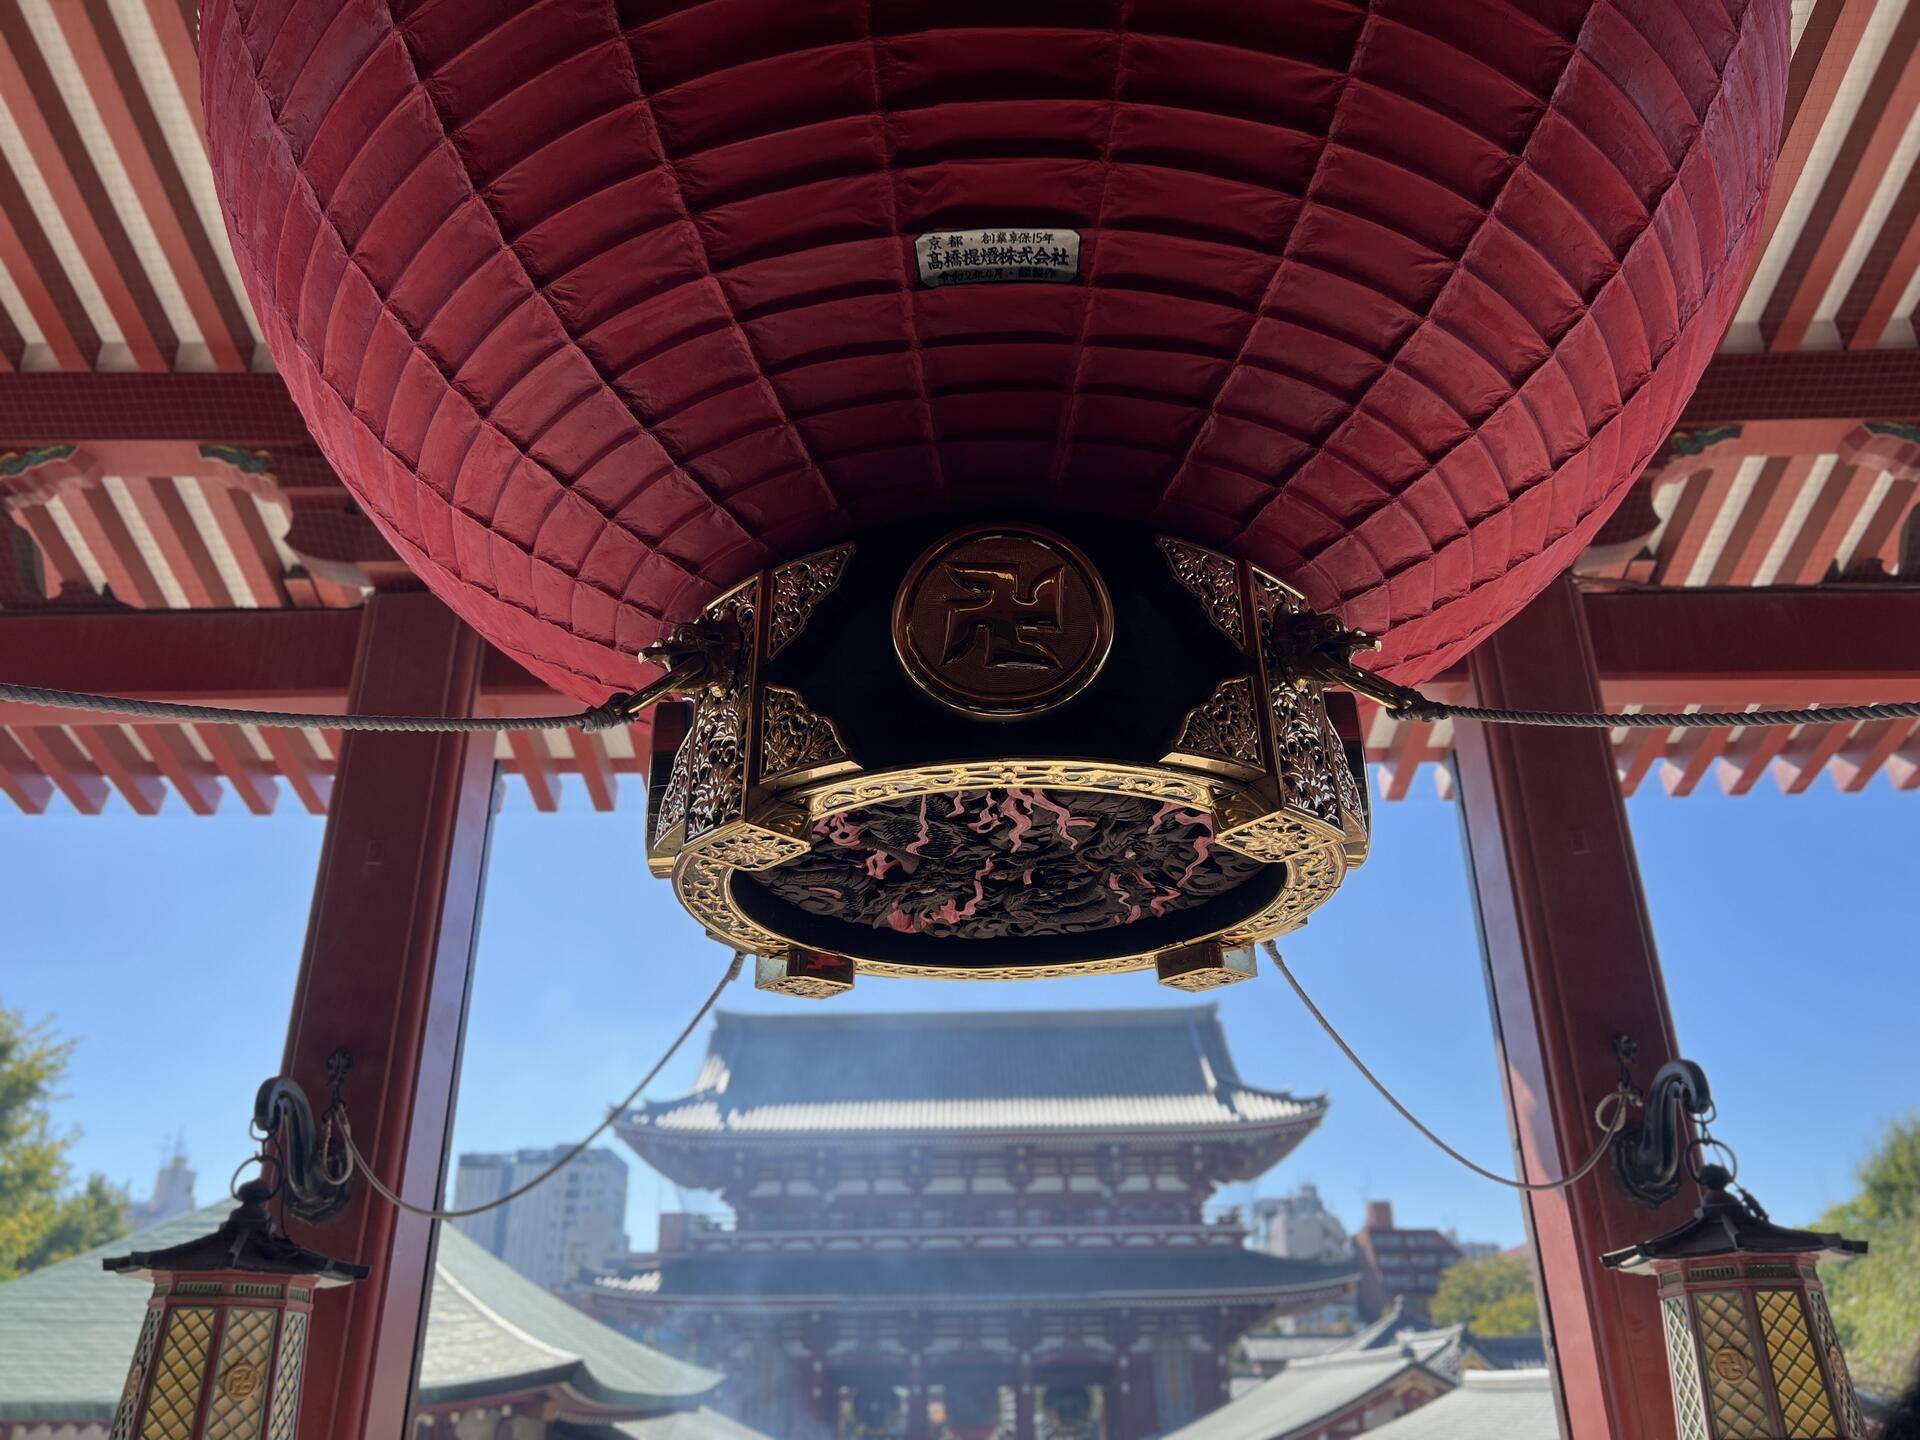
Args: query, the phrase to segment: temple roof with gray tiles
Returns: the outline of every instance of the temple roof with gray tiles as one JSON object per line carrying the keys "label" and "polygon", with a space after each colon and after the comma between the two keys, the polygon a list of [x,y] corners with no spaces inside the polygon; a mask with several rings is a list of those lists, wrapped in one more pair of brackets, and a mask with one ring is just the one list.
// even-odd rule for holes
{"label": "temple roof with gray tiles", "polygon": [[[460,1233],[442,1227],[422,1360],[418,1405],[427,1407],[547,1389],[566,1398],[571,1409],[617,1421],[675,1412],[677,1424],[662,1431],[674,1440],[742,1440],[747,1433],[727,1422],[704,1427],[696,1402],[719,1385],[721,1375],[664,1355],[593,1320],[520,1275]],[[102,1270],[101,1259],[129,1251],[157,1249],[182,1242],[217,1226],[231,1206],[217,1206],[186,1214],[0,1286],[0,1422],[105,1423],[114,1414],[151,1287]]]}
{"label": "temple roof with gray tiles", "polygon": [[1233,1062],[1214,1004],[1120,1010],[869,1014],[817,1017],[720,1013],[692,1094],[639,1107],[621,1125],[630,1143],[673,1138],[841,1137],[935,1135],[1194,1133],[1208,1137],[1314,1128],[1327,1108],[1323,1096],[1301,1097],[1245,1084]]}

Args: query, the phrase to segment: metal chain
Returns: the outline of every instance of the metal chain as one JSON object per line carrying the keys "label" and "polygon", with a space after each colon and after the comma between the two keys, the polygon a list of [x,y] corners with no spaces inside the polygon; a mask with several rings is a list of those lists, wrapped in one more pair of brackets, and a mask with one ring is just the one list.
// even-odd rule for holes
{"label": "metal chain", "polygon": [[357,1173],[387,1202],[408,1213],[439,1221],[455,1220],[483,1214],[506,1205],[546,1183],[574,1161],[634,1103],[684,1045],[715,1006],[728,985],[740,974],[747,956],[736,950],[729,968],[704,1003],[654,1065],[592,1131],[539,1175],[508,1193],[480,1205],[459,1209],[445,1209],[420,1206],[406,1200],[380,1180],[355,1142],[344,1104],[337,1098],[326,1114],[321,1145],[323,1167],[331,1144],[331,1133],[336,1123],[344,1146],[345,1161],[340,1174],[326,1176],[332,1183],[345,1184]]}
{"label": "metal chain", "polygon": [[[1492,1182],[1518,1191],[1535,1192],[1563,1190],[1579,1182],[1597,1167],[1625,1127],[1629,1106],[1638,1102],[1635,1093],[1624,1081],[1597,1104],[1594,1114],[1595,1123],[1604,1132],[1602,1140],[1584,1162],[1564,1178],[1554,1181],[1532,1182],[1516,1180],[1484,1168],[1447,1143],[1409,1110],[1365,1064],[1306,992],[1283,959],[1274,941],[1262,941],[1263,948],[1313,1018],[1372,1087],[1425,1138],[1462,1166]],[[1614,1109],[1609,1119],[1601,1118],[1611,1104]]]}

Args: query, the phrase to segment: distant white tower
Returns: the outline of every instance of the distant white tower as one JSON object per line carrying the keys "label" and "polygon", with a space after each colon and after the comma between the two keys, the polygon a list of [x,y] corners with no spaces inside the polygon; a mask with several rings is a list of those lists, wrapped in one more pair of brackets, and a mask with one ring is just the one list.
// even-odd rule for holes
{"label": "distant white tower", "polygon": [[188,1166],[183,1137],[176,1137],[171,1148],[171,1154],[158,1169],[150,1196],[146,1201],[130,1203],[126,1210],[129,1228],[138,1229],[156,1224],[196,1209],[195,1190],[196,1173]]}

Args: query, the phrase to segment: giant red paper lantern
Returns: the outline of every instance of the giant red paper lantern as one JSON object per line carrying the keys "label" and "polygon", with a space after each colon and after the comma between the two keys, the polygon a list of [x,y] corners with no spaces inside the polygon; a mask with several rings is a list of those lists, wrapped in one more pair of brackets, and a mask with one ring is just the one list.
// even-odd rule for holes
{"label": "giant red paper lantern", "polygon": [[[1787,0],[706,0],[368,0],[207,0],[201,36],[208,146],[244,280],[289,388],[335,467],[411,567],[483,634],[562,690],[595,701],[647,678],[635,652],[733,586],[829,546],[892,532],[913,553],[956,526],[1042,516],[1071,551],[1083,522],[1129,527],[1254,566],[1321,612],[1385,638],[1377,667],[1402,682],[1430,676],[1507,618],[1578,553],[1668,431],[1724,330],[1759,238],[1791,47]],[[993,663],[1039,663],[1018,644]]]}
{"label": "giant red paper lantern", "polygon": [[[1012,498],[1133,518],[1257,561],[1354,626],[1384,635],[1387,673],[1414,680],[1449,662],[1565,567],[1664,436],[1724,329],[1753,255],[1782,114],[1790,39],[1786,1],[1086,0],[1017,4],[914,0],[712,0],[701,2],[209,0],[202,38],[208,143],[243,274],[274,354],[325,452],[411,566],[497,644],[582,698],[637,684],[639,646],[753,569],[907,514],[969,515]],[[912,238],[941,228],[1079,231],[1079,282],[922,287]]]}

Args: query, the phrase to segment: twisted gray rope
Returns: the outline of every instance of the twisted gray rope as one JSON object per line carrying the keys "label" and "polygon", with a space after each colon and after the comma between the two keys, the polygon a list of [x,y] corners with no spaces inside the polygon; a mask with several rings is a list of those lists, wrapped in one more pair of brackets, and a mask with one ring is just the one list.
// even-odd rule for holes
{"label": "twisted gray rope", "polygon": [[[616,728],[637,718],[633,696],[617,696],[579,713],[516,717],[447,717],[285,712],[119,697],[0,682],[0,700],[147,720],[289,728],[319,727],[345,731],[451,733],[580,730],[593,732]],[[1536,711],[1447,704],[1407,690],[1399,701],[1386,707],[1394,717],[1430,722],[1453,719],[1516,725],[1598,729],[1775,727],[1920,717],[1920,701],[1750,711],[1609,713]]]}
{"label": "twisted gray rope", "polygon": [[347,731],[450,733],[580,730],[591,732],[615,728],[634,719],[626,696],[616,696],[603,704],[575,714],[505,717],[325,714],[260,710],[119,697],[0,682],[0,700],[147,720],[289,728],[316,727]]}
{"label": "twisted gray rope", "polygon": [[1396,717],[1424,721],[1459,719],[1503,724],[1568,728],[1707,728],[1774,727],[1920,717],[1920,701],[1748,711],[1655,712],[1624,713],[1535,711],[1446,704],[1421,697],[1388,709]]}

